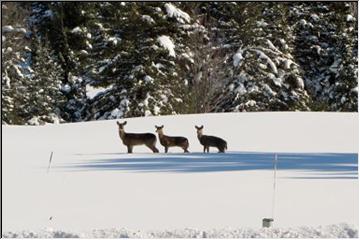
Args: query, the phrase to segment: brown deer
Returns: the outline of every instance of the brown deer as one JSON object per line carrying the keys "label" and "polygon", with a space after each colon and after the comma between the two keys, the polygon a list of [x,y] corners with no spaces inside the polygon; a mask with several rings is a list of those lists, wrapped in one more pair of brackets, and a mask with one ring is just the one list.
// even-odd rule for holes
{"label": "brown deer", "polygon": [[158,134],[161,145],[163,145],[165,148],[165,153],[167,153],[169,147],[177,146],[180,147],[185,151],[183,152],[188,152],[189,142],[187,138],[178,136],[174,137],[172,136],[168,136],[164,135],[163,130],[164,125],[163,125],[159,127],[155,125],[156,131]]}
{"label": "brown deer", "polygon": [[227,148],[227,142],[224,140],[218,137],[213,136],[203,135],[203,126],[199,127],[197,126],[194,127],[197,129],[197,135],[200,142],[204,147],[204,148],[203,152],[207,151],[209,154],[209,147],[217,147],[219,151],[220,152],[224,153]]}
{"label": "brown deer", "polygon": [[145,145],[149,148],[155,153],[158,153],[159,151],[156,147],[156,142],[157,140],[155,135],[151,133],[126,133],[124,129],[125,124],[126,125],[127,121],[126,121],[122,123],[117,122],[117,124],[119,128],[119,135],[124,145],[126,145],[128,150],[128,153],[132,153],[133,147],[133,146],[138,145]]}

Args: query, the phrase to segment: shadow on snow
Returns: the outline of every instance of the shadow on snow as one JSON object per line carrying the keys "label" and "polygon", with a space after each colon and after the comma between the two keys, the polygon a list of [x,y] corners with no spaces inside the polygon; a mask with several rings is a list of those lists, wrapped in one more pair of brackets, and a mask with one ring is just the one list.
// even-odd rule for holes
{"label": "shadow on snow", "polygon": [[[112,156],[107,159],[83,160],[80,162],[60,167],[73,171],[101,171],[105,170],[120,171],[143,172],[212,172],[235,171],[264,170],[273,170],[274,153],[269,153],[228,152],[224,154],[218,153],[202,154],[204,153],[191,153],[185,154],[181,153],[159,154],[141,154],[103,153]],[[307,178],[311,179],[316,178],[322,179],[327,178],[348,178],[353,179],[357,178],[358,154],[328,153],[282,153],[278,155],[278,162],[277,166],[278,170],[292,170],[312,173],[310,177],[293,177],[296,178]],[[86,158],[86,154],[76,154]]]}

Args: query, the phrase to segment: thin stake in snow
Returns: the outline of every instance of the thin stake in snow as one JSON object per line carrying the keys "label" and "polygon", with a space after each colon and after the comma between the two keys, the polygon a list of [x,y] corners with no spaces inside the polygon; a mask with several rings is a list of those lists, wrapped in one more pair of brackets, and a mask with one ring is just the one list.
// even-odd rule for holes
{"label": "thin stake in snow", "polygon": [[272,208],[272,219],[274,219],[275,203],[276,187],[276,176],[277,166],[277,162],[278,158],[276,153],[275,152],[274,163],[274,175],[273,190]]}
{"label": "thin stake in snow", "polygon": [[53,155],[53,150],[50,155],[48,168],[47,170],[47,174],[49,172],[50,168]]}
{"label": "thin stake in snow", "polygon": [[276,184],[276,179],[277,161],[277,155],[275,152],[274,159],[274,173],[273,190],[272,207],[272,209],[271,218],[263,218],[262,221],[262,226],[266,228],[272,227],[273,226],[274,218],[275,206]]}

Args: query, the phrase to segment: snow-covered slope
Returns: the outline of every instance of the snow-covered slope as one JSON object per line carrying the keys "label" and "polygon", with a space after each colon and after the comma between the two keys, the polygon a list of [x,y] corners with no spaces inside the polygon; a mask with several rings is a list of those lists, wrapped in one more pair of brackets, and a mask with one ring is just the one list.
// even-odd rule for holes
{"label": "snow-covered slope", "polygon": [[[186,228],[209,229],[260,227],[262,218],[272,216],[273,163],[274,153],[278,153],[278,166],[274,216],[276,227],[321,226],[345,222],[357,230],[358,222],[358,173],[357,169],[358,137],[358,113],[314,113],[291,112],[285,113],[232,113],[152,117],[127,119],[126,132],[155,132],[155,125],[164,125],[165,134],[186,136],[190,143],[190,154],[184,154],[178,149],[170,148],[170,154],[165,155],[158,141],[157,146],[162,153],[154,154],[144,147],[135,147],[134,154],[128,155],[118,136],[115,120],[40,126],[2,126],[3,136],[2,146],[3,180],[3,231],[37,230],[50,228],[66,231],[91,231],[95,229],[123,228],[143,231]],[[228,140],[228,154],[213,153],[204,155],[196,136],[195,125],[204,125],[204,134],[216,135]],[[49,171],[49,158],[52,151],[53,155]]]}

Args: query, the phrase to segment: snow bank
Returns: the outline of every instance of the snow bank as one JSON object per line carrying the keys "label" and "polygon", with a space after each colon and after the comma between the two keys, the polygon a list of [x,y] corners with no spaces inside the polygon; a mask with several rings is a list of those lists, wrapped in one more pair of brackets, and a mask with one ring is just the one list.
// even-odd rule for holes
{"label": "snow bank", "polygon": [[358,229],[353,226],[345,224],[336,224],[324,226],[314,227],[280,228],[264,228],[258,229],[246,228],[230,229],[232,228],[206,230],[192,229],[191,228],[172,230],[156,231],[135,231],[122,228],[120,229],[98,229],[88,232],[81,232],[83,233],[62,231],[49,229],[40,231],[29,231],[7,232],[3,233],[3,238],[358,238]]}
{"label": "snow bank", "polygon": [[175,47],[175,46],[173,42],[170,38],[171,37],[163,35],[159,37],[157,38],[159,39],[157,39],[160,45],[167,50],[168,50],[169,54],[169,56],[176,57],[175,50],[174,51]]}

